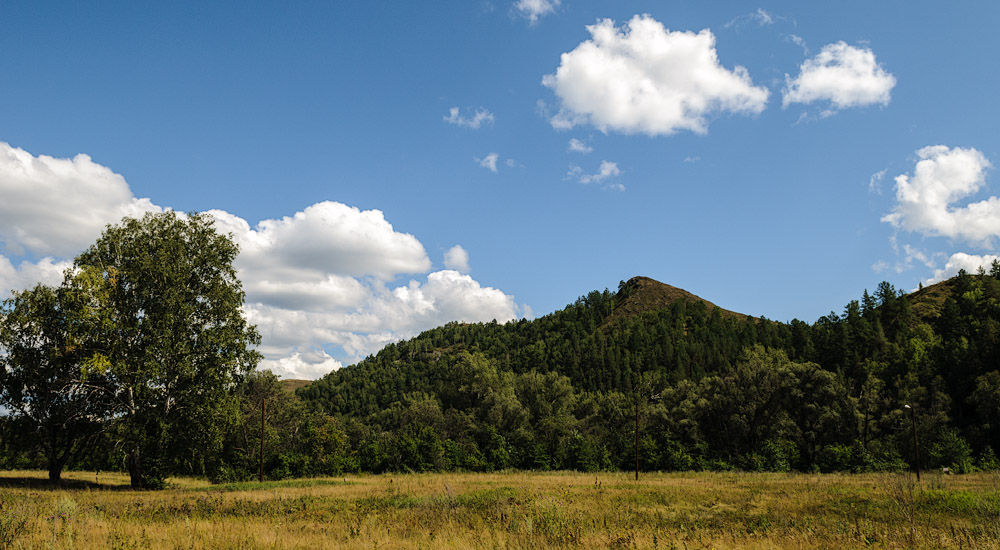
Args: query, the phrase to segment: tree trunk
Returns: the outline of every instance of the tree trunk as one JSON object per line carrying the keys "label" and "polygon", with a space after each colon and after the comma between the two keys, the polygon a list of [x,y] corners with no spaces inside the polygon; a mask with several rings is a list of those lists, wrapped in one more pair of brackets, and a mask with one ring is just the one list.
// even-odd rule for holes
{"label": "tree trunk", "polygon": [[66,460],[66,455],[60,456],[57,435],[57,429],[51,426],[47,431],[47,437],[44,443],[44,448],[47,464],[49,481],[53,483],[58,483],[61,479],[61,473],[64,467]]}
{"label": "tree trunk", "polygon": [[144,487],[139,449],[135,448],[129,453],[128,466],[130,477],[130,483],[132,488],[137,490],[145,488]]}
{"label": "tree trunk", "polygon": [[61,475],[64,465],[64,461],[50,456],[48,459],[48,475],[50,483],[59,483],[61,480]]}

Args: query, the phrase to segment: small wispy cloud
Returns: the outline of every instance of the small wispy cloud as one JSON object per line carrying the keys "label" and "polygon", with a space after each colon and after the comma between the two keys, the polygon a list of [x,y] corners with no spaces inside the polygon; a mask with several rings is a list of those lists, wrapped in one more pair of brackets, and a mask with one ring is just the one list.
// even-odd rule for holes
{"label": "small wispy cloud", "polygon": [[879,195],[882,195],[881,183],[883,180],[887,172],[887,168],[873,174],[870,179],[868,187],[870,193],[875,193]]}
{"label": "small wispy cloud", "polygon": [[474,162],[485,168],[489,169],[492,173],[498,173],[498,169],[497,165],[499,158],[498,153],[493,152],[488,154],[482,158],[473,158]]}
{"label": "small wispy cloud", "polygon": [[541,17],[555,12],[555,10],[560,4],[562,0],[518,0],[513,7],[521,16],[527,18],[532,25],[536,24]]}
{"label": "small wispy cloud", "polygon": [[937,263],[926,251],[918,249],[905,243],[903,249],[904,257],[902,261],[897,263],[894,270],[899,273],[912,269],[915,263],[921,264],[928,268],[932,268],[936,267]]}
{"label": "small wispy cloud", "polygon": [[683,159],[683,162],[688,163],[696,163],[700,161],[702,157],[698,156],[688,156]]}
{"label": "small wispy cloud", "polygon": [[567,150],[571,152],[575,152],[584,154],[588,154],[593,151],[593,147],[589,146],[584,142],[576,138],[572,138],[568,144]]}
{"label": "small wispy cloud", "polygon": [[755,24],[759,27],[767,26],[775,23],[776,18],[772,14],[759,7],[756,11],[746,14],[738,16],[724,24],[724,28],[730,28],[739,27],[748,24]]}
{"label": "small wispy cloud", "polygon": [[790,42],[800,47],[805,55],[809,55],[809,50],[804,39],[800,36],[794,34],[790,34],[785,38]]}
{"label": "small wispy cloud", "polygon": [[459,107],[453,107],[449,109],[449,114],[442,117],[442,120],[450,124],[473,129],[479,129],[483,124],[493,125],[495,121],[493,113],[481,107],[476,109],[471,117],[461,116]]}
{"label": "small wispy cloud", "polygon": [[583,184],[605,184],[603,188],[621,191],[625,191],[625,186],[620,183],[607,181],[621,176],[622,172],[615,162],[603,160],[602,161],[596,173],[586,173],[581,167],[571,164],[567,173],[567,178],[574,179]]}

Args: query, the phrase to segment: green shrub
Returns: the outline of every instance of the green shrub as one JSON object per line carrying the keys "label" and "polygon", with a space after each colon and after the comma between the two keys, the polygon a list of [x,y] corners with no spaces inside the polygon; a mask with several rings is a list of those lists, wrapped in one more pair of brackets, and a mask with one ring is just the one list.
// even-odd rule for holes
{"label": "green shrub", "polygon": [[978,469],[984,471],[992,471],[1000,469],[1000,462],[991,446],[986,446],[980,454],[977,464]]}
{"label": "green shrub", "polygon": [[927,450],[927,460],[922,466],[933,468],[948,467],[958,473],[964,473],[971,472],[974,468],[971,449],[967,442],[961,437],[955,429],[949,428],[940,431],[937,437],[932,441]]}

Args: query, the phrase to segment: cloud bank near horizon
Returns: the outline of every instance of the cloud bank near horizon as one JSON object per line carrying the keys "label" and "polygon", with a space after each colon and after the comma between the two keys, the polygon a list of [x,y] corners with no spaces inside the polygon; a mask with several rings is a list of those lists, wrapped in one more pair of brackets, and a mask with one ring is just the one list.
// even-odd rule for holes
{"label": "cloud bank near horizon", "polygon": [[[342,360],[356,361],[388,344],[451,321],[509,321],[531,312],[499,289],[483,286],[468,274],[468,252],[457,244],[444,257],[446,269],[435,271],[424,247],[414,235],[397,231],[379,210],[363,210],[336,202],[324,200],[283,218],[262,220],[252,227],[247,220],[223,210],[209,210],[219,232],[229,233],[242,250],[235,263],[246,292],[245,313],[262,335],[260,350],[265,357],[260,366],[286,378],[317,378],[342,365]],[[0,141],[0,235],[0,297],[38,283],[59,284],[73,257],[98,238],[107,224],[169,209],[133,195],[124,177],[82,154],[68,160],[30,153]]]}

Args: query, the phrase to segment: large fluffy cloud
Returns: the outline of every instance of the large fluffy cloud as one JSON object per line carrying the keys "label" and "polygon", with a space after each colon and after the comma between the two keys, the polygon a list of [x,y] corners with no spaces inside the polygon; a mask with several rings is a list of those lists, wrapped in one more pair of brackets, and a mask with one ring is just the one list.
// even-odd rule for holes
{"label": "large fluffy cloud", "polygon": [[123,177],[104,166],[93,162],[89,156],[81,154],[71,159],[61,159],[43,155],[35,156],[21,149],[0,141],[0,243],[7,252],[15,255],[66,256],[79,252],[97,238],[106,224],[120,219],[124,216],[141,216],[144,212],[161,210],[147,199],[134,198]]}
{"label": "large fluffy cloud", "polygon": [[611,20],[605,19],[587,27],[592,37],[561,57],[561,62],[555,73],[543,77],[542,84],[553,90],[561,103],[560,111],[550,120],[555,128],[570,128],[578,124],[590,123],[601,130],[633,134],[664,135],[685,129],[704,134],[707,130],[707,117],[715,113],[726,112],[745,114],[759,113],[765,108],[769,93],[766,88],[754,86],[746,69],[737,65],[732,72],[721,65],[716,52],[714,34],[706,29],[696,33],[688,31],[670,31],[649,15],[636,15],[620,29]]}
{"label": "large fluffy cloud", "polygon": [[[483,286],[469,276],[450,270],[429,273],[424,283],[411,279],[408,284],[391,289],[377,285],[366,288],[365,299],[355,307],[334,308],[321,311],[285,308],[256,300],[248,291],[248,320],[258,325],[263,343],[261,350],[265,356],[262,366],[286,377],[312,377],[329,372],[333,359],[322,349],[324,345],[339,346],[352,361],[375,352],[388,343],[417,334],[423,330],[452,321],[475,322],[495,319],[502,322],[515,319],[521,311],[530,312],[515,305],[514,298],[497,289]],[[252,279],[253,274],[240,272],[245,279]]]}
{"label": "large fluffy cloud", "polygon": [[261,221],[252,231],[246,221],[224,211],[214,210],[210,211],[223,231],[232,233],[243,252],[239,261],[248,268],[258,270],[283,270],[289,265],[295,273],[330,274],[353,276],[371,275],[387,280],[399,274],[425,272],[432,266],[421,243],[413,235],[396,232],[380,210],[363,211],[340,203],[327,201],[312,205],[292,216]]}
{"label": "large fluffy cloud", "polygon": [[[379,210],[363,210],[335,202],[320,202],[286,217],[264,220],[252,225],[244,219],[222,210],[210,210],[218,230],[230,234],[242,249],[235,263],[246,291],[246,314],[262,335],[263,366],[285,377],[314,378],[380,349],[386,344],[450,321],[508,321],[531,309],[515,304],[513,297],[451,269],[429,273],[432,264],[422,244],[412,235],[397,231]],[[123,177],[81,155],[68,159],[37,156],[0,142],[0,295],[41,282],[56,284],[73,256],[96,239],[105,225],[119,222],[123,216],[141,216],[144,212],[164,210],[147,200],[134,197]],[[459,245],[449,251],[445,266],[468,269],[468,256]],[[393,283],[402,276],[405,283]]]}
{"label": "large fluffy cloud", "polygon": [[968,273],[973,274],[977,273],[980,268],[988,272],[991,270],[993,262],[1000,261],[1000,256],[994,255],[977,255],[961,252],[953,254],[949,259],[944,267],[935,271],[932,277],[923,282],[926,284],[933,284],[957,275],[959,270],[963,269]]}
{"label": "large fluffy cloud", "polygon": [[842,41],[823,47],[819,54],[801,64],[799,75],[793,79],[786,75],[786,86],[783,92],[783,107],[795,103],[810,103],[818,101],[828,101],[835,110],[876,104],[887,105],[890,101],[890,93],[896,82],[896,78],[881,67],[871,49],[853,47]]}
{"label": "large fluffy cloud", "polygon": [[50,285],[57,285],[62,281],[63,271],[71,266],[70,262],[63,260],[56,260],[50,257],[46,257],[37,262],[23,260],[16,267],[9,258],[0,253],[0,299],[6,297],[8,292],[13,289],[19,290],[29,288],[39,283]]}
{"label": "large fluffy cloud", "polygon": [[955,239],[962,239],[977,245],[988,245],[995,237],[1000,236],[1000,199],[993,197],[961,206],[953,206],[956,202],[979,191],[985,185],[985,173],[991,164],[982,153],[972,148],[951,148],[942,145],[923,147],[915,153],[919,158],[912,175],[904,174],[895,177],[896,202],[891,213],[884,216],[882,220],[901,230],[921,233],[926,236],[943,236]]}

